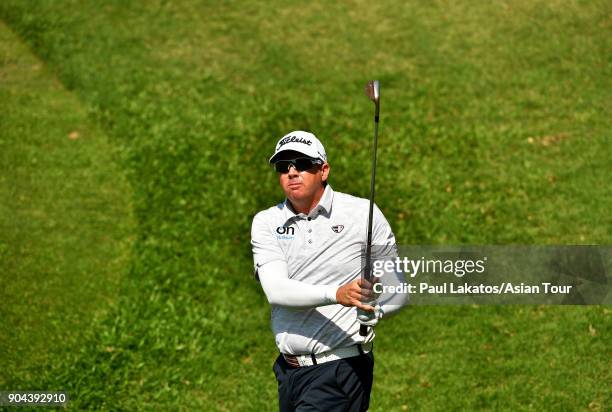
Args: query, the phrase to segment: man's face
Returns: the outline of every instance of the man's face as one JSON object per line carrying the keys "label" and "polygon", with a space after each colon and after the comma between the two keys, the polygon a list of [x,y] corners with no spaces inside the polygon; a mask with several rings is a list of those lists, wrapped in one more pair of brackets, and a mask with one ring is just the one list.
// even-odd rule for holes
{"label": "man's face", "polygon": [[[324,163],[323,165],[314,165],[310,170],[299,171],[292,165],[287,173],[279,173],[279,182],[287,198],[294,203],[301,203],[305,201],[309,201],[314,198],[316,194],[323,189],[323,182],[327,180],[330,168],[328,164]],[[289,160],[298,157],[304,157],[304,155],[296,152],[289,152],[280,157],[280,160]]]}

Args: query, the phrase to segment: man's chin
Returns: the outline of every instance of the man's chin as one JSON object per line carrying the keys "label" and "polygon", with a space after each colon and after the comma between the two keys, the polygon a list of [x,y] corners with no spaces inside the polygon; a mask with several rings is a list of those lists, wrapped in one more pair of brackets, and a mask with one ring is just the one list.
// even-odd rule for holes
{"label": "man's chin", "polygon": [[292,190],[290,189],[285,192],[286,197],[291,201],[294,202],[298,202],[302,201],[308,197],[306,193],[304,193],[304,191],[300,189],[296,190]]}
{"label": "man's chin", "polygon": [[299,194],[292,193],[288,193],[286,197],[291,201],[294,203],[299,202],[301,202],[304,198],[304,196],[300,196]]}

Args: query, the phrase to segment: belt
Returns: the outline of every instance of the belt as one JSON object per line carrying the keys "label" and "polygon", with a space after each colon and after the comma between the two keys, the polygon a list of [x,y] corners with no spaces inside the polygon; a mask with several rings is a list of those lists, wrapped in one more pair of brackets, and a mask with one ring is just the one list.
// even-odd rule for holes
{"label": "belt", "polygon": [[288,364],[293,367],[298,367],[311,366],[346,358],[362,355],[368,353],[373,350],[373,341],[365,344],[359,344],[347,347],[338,348],[323,352],[319,354],[293,355],[282,354],[282,355]]}

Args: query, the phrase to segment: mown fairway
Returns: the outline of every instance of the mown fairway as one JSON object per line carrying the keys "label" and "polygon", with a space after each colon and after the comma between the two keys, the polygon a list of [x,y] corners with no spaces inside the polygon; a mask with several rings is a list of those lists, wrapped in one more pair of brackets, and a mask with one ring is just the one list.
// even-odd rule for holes
{"label": "mown fairway", "polygon": [[[271,368],[277,350],[268,326],[269,306],[251,274],[250,225],[253,214],[283,198],[266,160],[277,138],[293,129],[309,129],[326,143],[332,169],[331,183],[335,190],[368,196],[372,106],[362,94],[366,79],[379,78],[382,92],[377,202],[389,220],[400,244],[609,244],[612,237],[611,143],[612,111],[612,4],[606,1],[406,2],[395,1],[338,3],[316,2],[99,1],[5,0],[0,3],[2,30],[0,49],[0,223],[0,315],[0,389],[66,389],[74,409],[141,410],[276,410],[276,384]],[[604,410],[610,407],[610,307],[461,307],[412,307],[377,329],[376,374],[371,410]],[[40,303],[39,295],[56,296]]]}

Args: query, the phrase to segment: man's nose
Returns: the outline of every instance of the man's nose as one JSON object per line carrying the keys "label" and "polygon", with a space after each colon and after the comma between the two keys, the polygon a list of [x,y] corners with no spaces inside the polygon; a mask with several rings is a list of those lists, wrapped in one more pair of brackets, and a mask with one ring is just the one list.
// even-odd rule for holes
{"label": "man's nose", "polygon": [[291,164],[290,164],[288,168],[288,173],[289,177],[296,176],[300,175],[299,174],[298,170],[296,169],[295,165]]}

